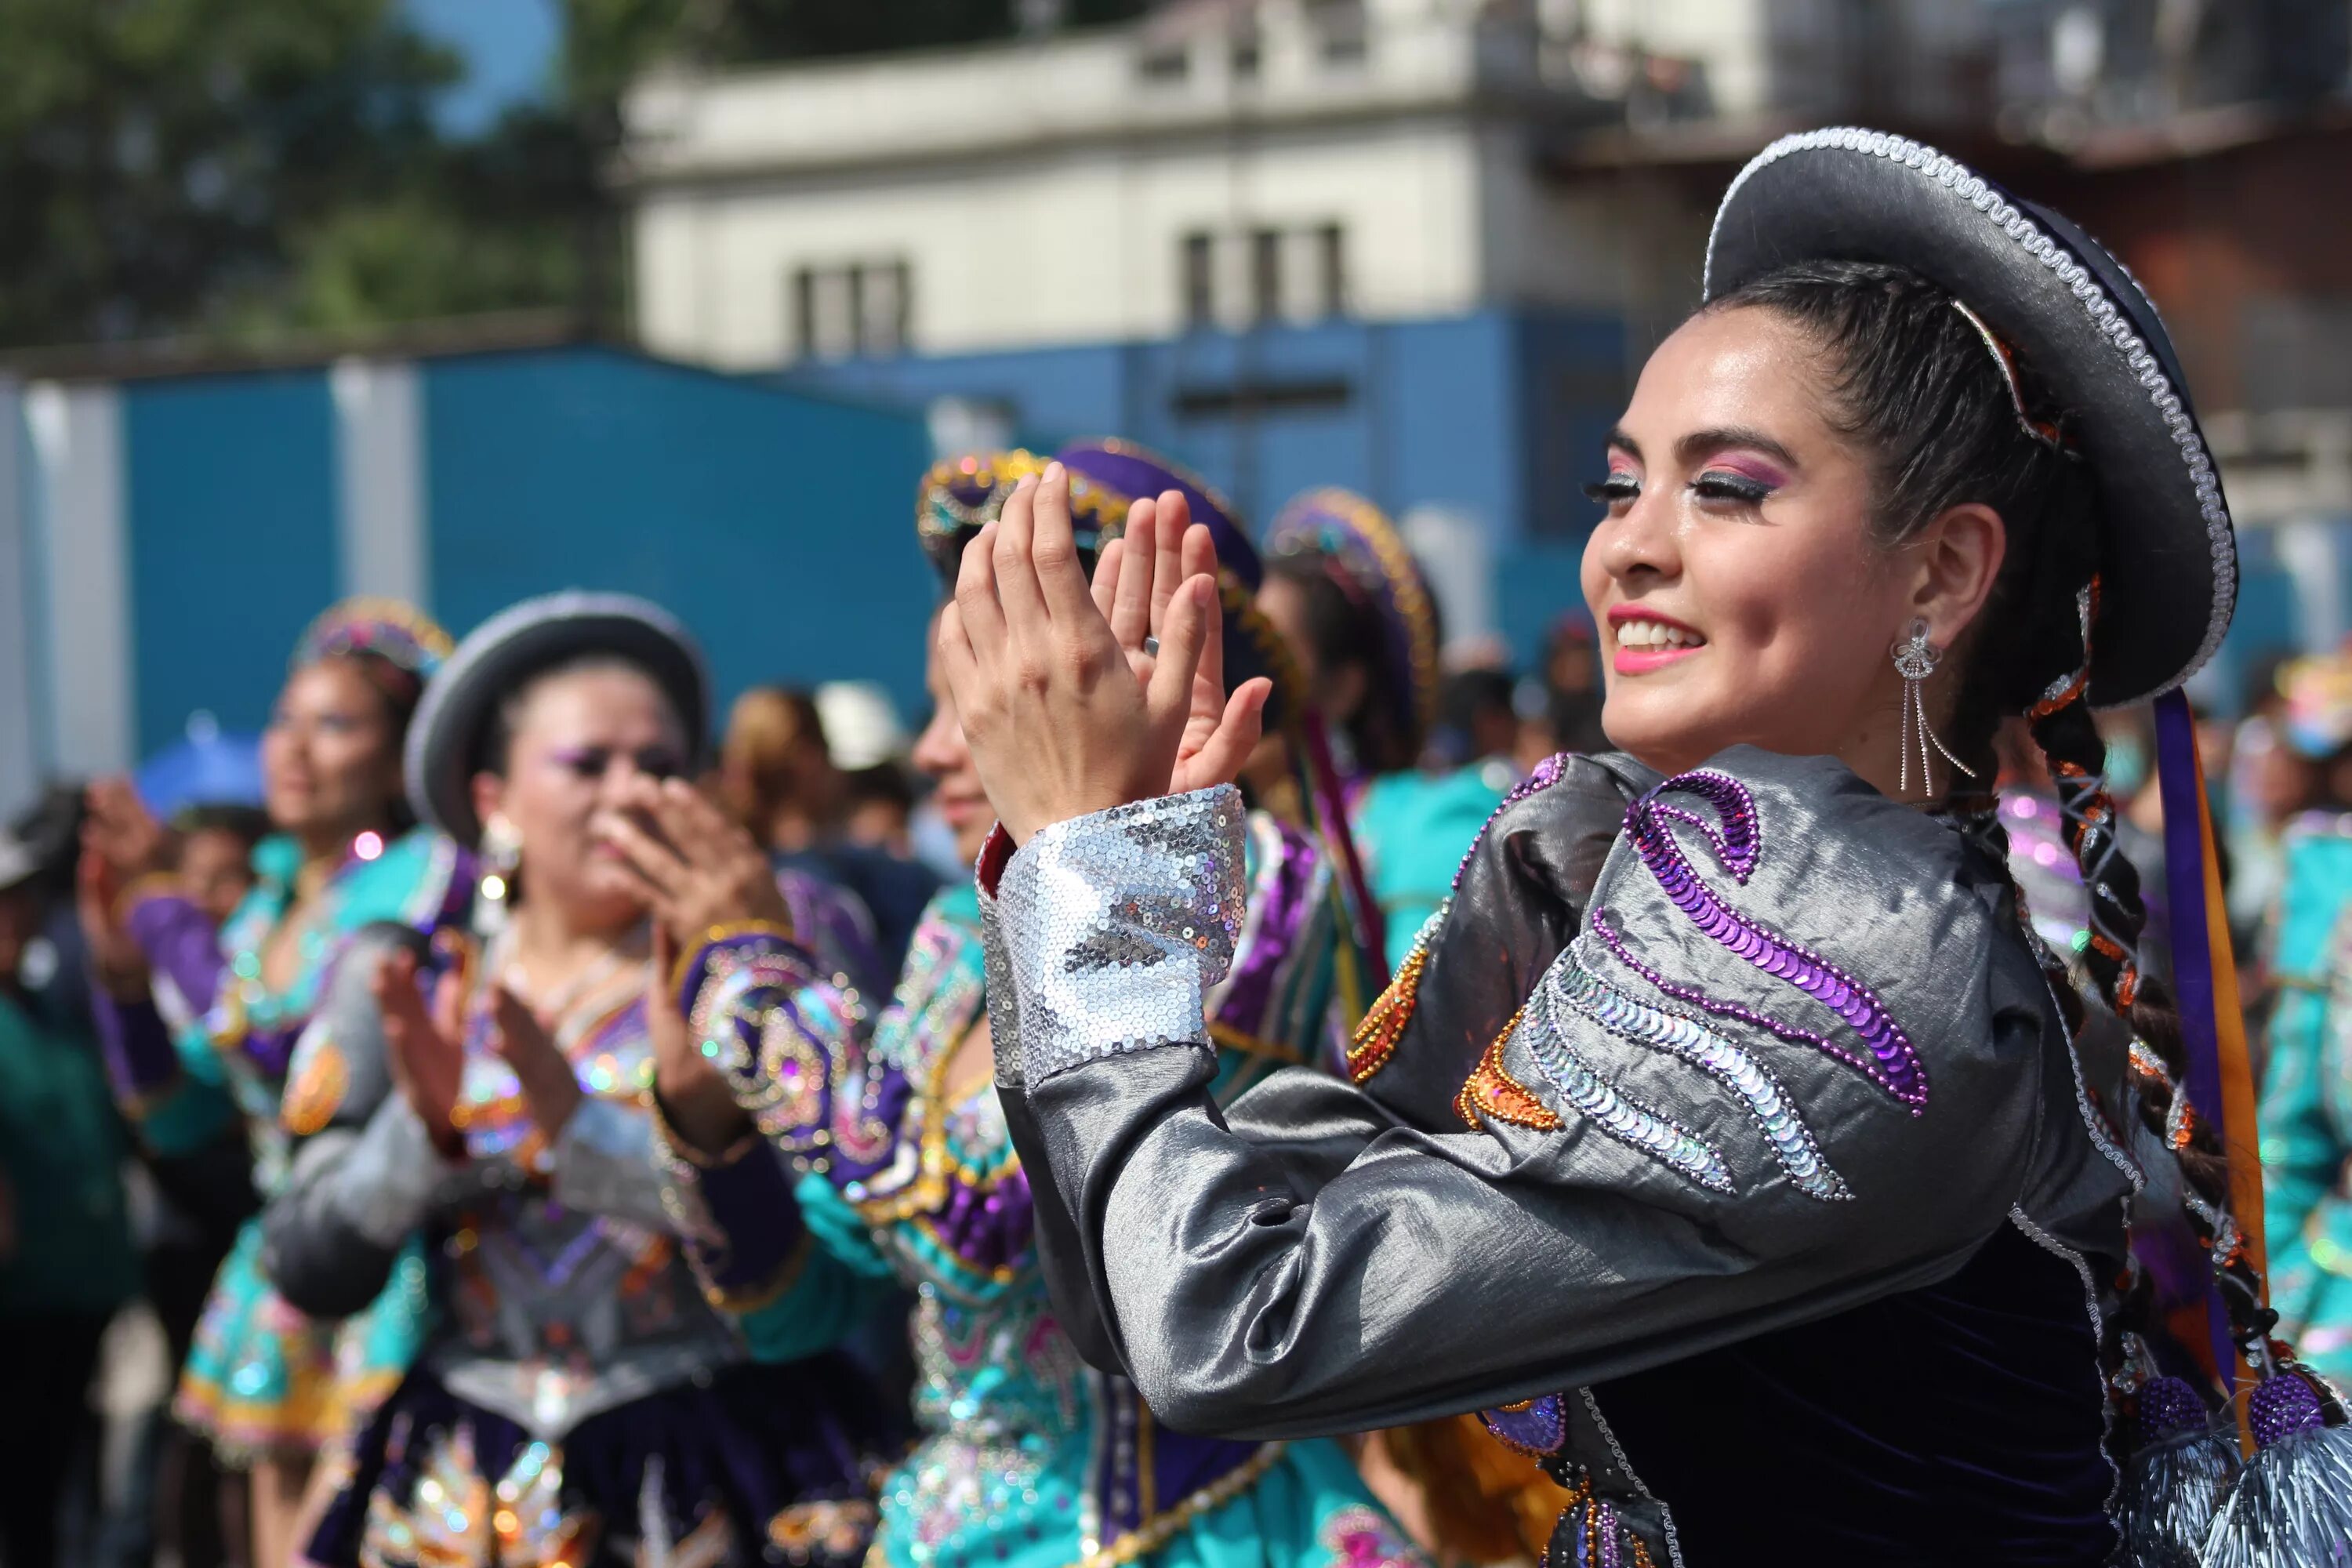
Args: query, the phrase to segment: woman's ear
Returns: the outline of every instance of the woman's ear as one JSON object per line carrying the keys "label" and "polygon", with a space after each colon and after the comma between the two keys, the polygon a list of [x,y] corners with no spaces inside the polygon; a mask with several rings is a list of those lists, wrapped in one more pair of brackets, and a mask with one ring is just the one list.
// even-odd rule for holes
{"label": "woman's ear", "polygon": [[471,799],[477,820],[486,823],[502,812],[506,781],[497,774],[486,771],[474,774],[470,784]]}
{"label": "woman's ear", "polygon": [[1927,623],[1929,640],[1941,648],[1954,646],[1980,616],[1997,584],[2007,546],[2006,530],[1999,514],[1987,505],[1972,502],[1951,507],[1934,519],[1913,545],[1916,577],[1911,598],[1912,613]]}

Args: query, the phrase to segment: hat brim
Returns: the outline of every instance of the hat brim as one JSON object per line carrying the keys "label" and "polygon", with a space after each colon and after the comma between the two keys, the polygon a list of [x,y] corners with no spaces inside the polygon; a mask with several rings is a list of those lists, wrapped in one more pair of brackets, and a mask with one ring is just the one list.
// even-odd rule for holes
{"label": "hat brim", "polygon": [[427,687],[409,731],[404,762],[407,792],[416,816],[467,847],[478,847],[483,826],[473,805],[472,778],[488,763],[481,751],[501,703],[535,676],[581,658],[604,654],[644,670],[668,697],[685,728],[689,760],[700,758],[709,713],[709,682],[700,652],[682,626],[659,606],[630,595],[574,591],[525,600],[493,616],[462,640]]}
{"label": "hat brim", "polygon": [[2067,219],[2018,198],[1936,150],[1894,135],[1842,127],[1783,138],[1760,153],[1733,182],[1717,212],[1708,243],[1704,294],[1710,301],[1778,268],[1809,260],[1872,261],[1901,266],[1939,283],[1986,320],[2064,406],[2099,499],[2101,615],[2094,629],[2090,699],[2103,708],[2137,701],[2174,689],[2207,663],[2228,630],[2237,593],[2235,538],[2220,482],[2190,407],[2173,347],[2153,305],[2122,266]]}

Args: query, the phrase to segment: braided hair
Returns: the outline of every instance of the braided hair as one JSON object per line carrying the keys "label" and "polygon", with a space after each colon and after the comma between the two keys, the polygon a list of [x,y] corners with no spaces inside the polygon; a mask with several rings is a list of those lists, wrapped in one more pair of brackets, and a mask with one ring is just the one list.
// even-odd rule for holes
{"label": "braided hair", "polygon": [[[1911,542],[1950,506],[1980,502],[2001,516],[2010,545],[1992,595],[1962,653],[1962,675],[1946,739],[1979,777],[1992,777],[1994,736],[2003,719],[2021,713],[2048,765],[2091,905],[2081,982],[2133,1032],[2134,1115],[2179,1163],[2187,1219],[2212,1258],[2234,1339],[2259,1363],[2274,1315],[2262,1307],[2262,1286],[2229,1209],[2226,1156],[2216,1134],[2178,1089],[2188,1067],[2182,1029],[2161,982],[2138,971],[2136,951],[2147,917],[2137,871],[2116,844],[2116,809],[2104,784],[2105,752],[2086,697],[2098,589],[2095,494],[2083,465],[2070,454],[2063,421],[2034,418],[2054,404],[2042,386],[1949,292],[1908,269],[1880,263],[1813,261],[1780,268],[1713,300],[1706,310],[1765,309],[1790,321],[1820,345],[1830,367],[1832,426],[1874,458],[1874,538],[1885,549]],[[2147,1330],[2155,1312],[2152,1281],[2133,1266],[2107,1329],[2109,1366],[2121,1372],[2128,1336]],[[2084,996],[2058,957],[2033,942],[2071,1031],[2082,1027]],[[2006,851],[1996,816],[1989,836]]]}

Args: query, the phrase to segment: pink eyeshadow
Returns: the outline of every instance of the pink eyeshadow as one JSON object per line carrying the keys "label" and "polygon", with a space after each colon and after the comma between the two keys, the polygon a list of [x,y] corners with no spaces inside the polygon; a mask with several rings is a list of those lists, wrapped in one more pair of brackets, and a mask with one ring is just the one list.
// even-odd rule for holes
{"label": "pink eyeshadow", "polygon": [[1716,457],[1704,466],[1729,470],[1763,484],[1777,488],[1789,483],[1788,475],[1760,458],[1736,454]]}

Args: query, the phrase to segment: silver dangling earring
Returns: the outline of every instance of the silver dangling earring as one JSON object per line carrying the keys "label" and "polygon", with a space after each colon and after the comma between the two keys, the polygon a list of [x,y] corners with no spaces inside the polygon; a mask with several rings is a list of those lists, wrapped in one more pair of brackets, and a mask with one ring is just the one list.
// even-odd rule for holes
{"label": "silver dangling earring", "polygon": [[1927,623],[1922,617],[1914,617],[1906,629],[1905,639],[1891,645],[1890,653],[1895,668],[1905,680],[1899,752],[1898,794],[1908,794],[1908,765],[1915,744],[1921,765],[1923,792],[1932,798],[1935,792],[1932,779],[1930,746],[1961,773],[1974,780],[1977,774],[1948,750],[1930,728],[1924,702],[1923,683],[1934,674],[1944,651],[1929,642]]}
{"label": "silver dangling earring", "polygon": [[478,935],[485,940],[502,931],[508,922],[520,860],[520,845],[519,832],[501,813],[490,816],[483,825],[479,853],[481,868],[472,923]]}

